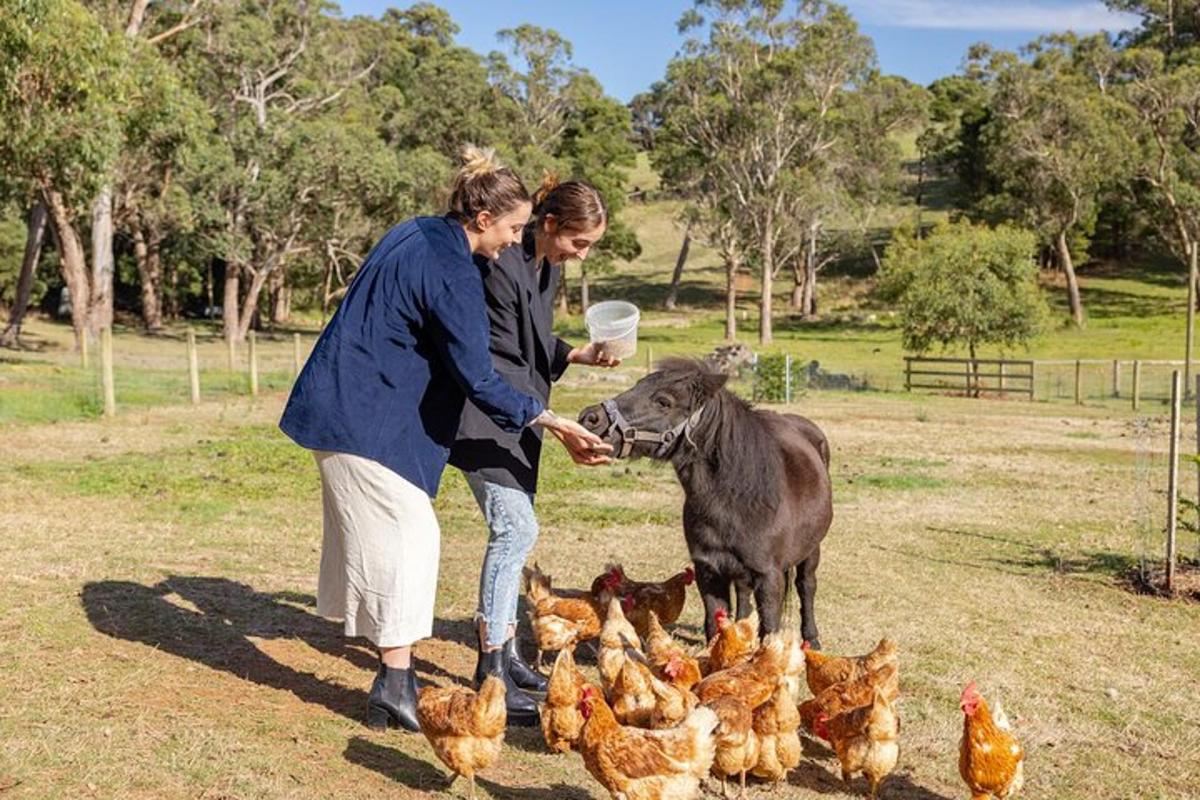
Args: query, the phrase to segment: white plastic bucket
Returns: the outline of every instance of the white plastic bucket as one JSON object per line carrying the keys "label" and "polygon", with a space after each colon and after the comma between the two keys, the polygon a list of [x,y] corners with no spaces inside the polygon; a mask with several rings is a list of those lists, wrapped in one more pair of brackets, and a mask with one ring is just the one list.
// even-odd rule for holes
{"label": "white plastic bucket", "polygon": [[637,330],[641,311],[634,305],[624,301],[605,301],[589,307],[585,315],[585,322],[591,341],[599,343],[601,354],[613,358],[624,360],[631,358],[637,352]]}

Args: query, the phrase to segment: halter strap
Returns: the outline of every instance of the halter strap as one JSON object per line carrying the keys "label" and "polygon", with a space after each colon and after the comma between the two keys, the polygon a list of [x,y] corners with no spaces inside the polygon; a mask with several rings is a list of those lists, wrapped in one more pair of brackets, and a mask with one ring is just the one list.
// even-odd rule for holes
{"label": "halter strap", "polygon": [[621,448],[613,454],[617,458],[628,458],[637,442],[657,444],[652,457],[660,460],[669,458],[681,437],[691,441],[691,433],[697,425],[707,405],[702,405],[685,420],[668,430],[661,432],[641,431],[628,422],[619,409],[614,398],[610,398],[601,403],[610,421],[602,436],[614,430],[621,436]]}

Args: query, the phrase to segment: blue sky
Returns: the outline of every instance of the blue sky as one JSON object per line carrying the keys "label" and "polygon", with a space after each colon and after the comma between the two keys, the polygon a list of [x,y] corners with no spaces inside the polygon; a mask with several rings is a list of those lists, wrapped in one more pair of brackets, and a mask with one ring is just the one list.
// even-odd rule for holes
{"label": "blue sky", "polygon": [[[881,68],[923,84],[958,70],[967,47],[982,40],[1012,50],[1043,32],[1071,29],[1086,33],[1102,29],[1114,31],[1135,26],[1138,19],[1109,12],[1100,0],[850,0],[845,2],[865,33],[874,40]],[[690,0],[436,0],[460,26],[459,42],[483,54],[498,47],[495,31],[527,22],[559,30],[574,46],[574,62],[592,72],[612,95],[625,101],[663,76],[666,64],[682,43],[674,24],[682,11],[692,6]],[[344,14],[378,14],[390,6],[405,7],[411,3],[382,0],[340,0]]]}

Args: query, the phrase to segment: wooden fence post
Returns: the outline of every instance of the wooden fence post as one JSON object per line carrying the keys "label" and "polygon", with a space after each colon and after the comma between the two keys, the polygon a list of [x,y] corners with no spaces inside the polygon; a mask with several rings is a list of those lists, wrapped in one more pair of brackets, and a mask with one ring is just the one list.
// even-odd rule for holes
{"label": "wooden fence post", "polygon": [[785,367],[785,404],[790,404],[792,397],[792,355],[789,353],[785,355],[784,369]]}
{"label": "wooden fence post", "polygon": [[649,375],[653,370],[653,350],[651,346],[647,345],[646,352],[646,371]]}
{"label": "wooden fence post", "polygon": [[1168,594],[1173,592],[1174,586],[1176,549],[1178,474],[1178,447],[1179,443],[1181,399],[1180,372],[1176,369],[1172,374],[1171,401],[1171,412],[1169,454],[1168,499],[1166,557],[1166,567],[1165,588]]}
{"label": "wooden fence post", "polygon": [[906,391],[911,392],[912,390],[911,381],[912,361],[911,357],[904,357],[905,363],[905,387]]}
{"label": "wooden fence post", "polygon": [[249,332],[249,372],[250,392],[252,396],[258,395],[258,368],[256,342],[256,335],[253,330]]}
{"label": "wooden fence post", "polygon": [[1036,370],[1036,362],[1030,360],[1029,367],[1029,401],[1033,402],[1035,398]]}
{"label": "wooden fence post", "polygon": [[1183,385],[1184,394],[1190,392],[1191,386],[1190,376],[1193,357],[1193,348],[1195,321],[1195,315],[1197,272],[1197,243],[1193,242],[1190,250],[1187,301],[1185,357]]}
{"label": "wooden fence post", "polygon": [[113,366],[113,348],[111,327],[107,326],[101,329],[101,357],[104,415],[108,417],[114,416],[116,411]]}
{"label": "wooden fence post", "polygon": [[1074,395],[1076,405],[1082,405],[1082,365],[1081,360],[1077,359],[1075,362],[1075,372]]}
{"label": "wooden fence post", "polygon": [[236,344],[233,337],[227,338],[228,362],[228,368],[231,373],[236,371],[237,362],[236,353]]}
{"label": "wooden fence post", "polygon": [[298,376],[302,368],[301,349],[301,337],[298,332],[293,335],[294,374]]}
{"label": "wooden fence post", "polygon": [[1133,360],[1132,388],[1132,411],[1138,411],[1140,406],[1140,380],[1141,364],[1139,360]]}
{"label": "wooden fence post", "polygon": [[197,350],[194,330],[190,327],[187,328],[187,346],[188,364],[190,396],[192,404],[198,404],[200,401],[200,388]]}
{"label": "wooden fence post", "polygon": [[998,375],[999,373],[998,381],[999,395],[1002,400],[1004,398],[1006,387],[1006,362],[1000,360],[999,364]]}
{"label": "wooden fence post", "polygon": [[88,332],[85,327],[79,340],[79,344],[81,364],[82,368],[87,369],[89,366],[89,347]]}
{"label": "wooden fence post", "polygon": [[1112,397],[1116,398],[1120,398],[1120,360],[1114,359],[1112,363]]}

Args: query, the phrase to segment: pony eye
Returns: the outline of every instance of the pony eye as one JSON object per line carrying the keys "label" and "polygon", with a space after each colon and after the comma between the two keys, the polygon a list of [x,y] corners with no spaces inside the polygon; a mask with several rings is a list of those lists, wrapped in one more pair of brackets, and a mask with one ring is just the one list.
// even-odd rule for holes
{"label": "pony eye", "polygon": [[672,402],[670,398],[666,396],[661,395],[654,398],[654,403],[660,408],[665,410],[671,408]]}

